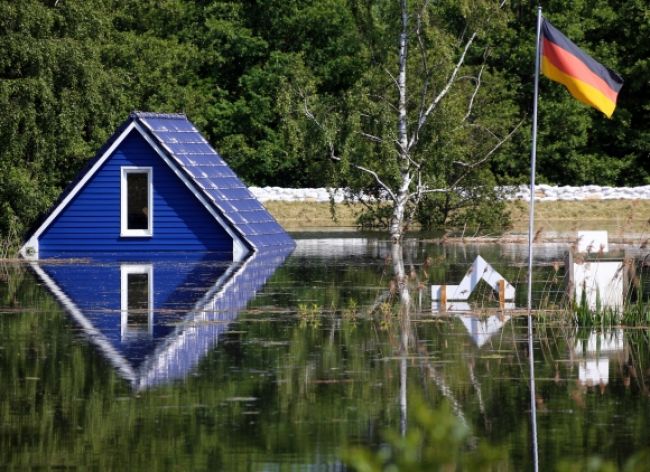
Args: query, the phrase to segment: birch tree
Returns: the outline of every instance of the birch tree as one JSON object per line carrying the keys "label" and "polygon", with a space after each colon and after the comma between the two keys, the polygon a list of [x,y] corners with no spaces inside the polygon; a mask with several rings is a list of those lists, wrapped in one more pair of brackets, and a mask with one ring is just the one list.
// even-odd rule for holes
{"label": "birch tree", "polygon": [[365,204],[374,206],[373,211],[384,212],[393,249],[393,264],[402,302],[409,302],[407,279],[401,254],[404,234],[432,196],[469,195],[478,187],[492,184],[486,164],[521,127],[506,83],[490,66],[490,41],[505,24],[504,1],[484,0],[466,1],[401,0],[376,2],[356,1],[351,3],[368,59],[368,71],[340,103],[328,102],[312,94],[310,84],[299,86],[300,110],[325,145],[325,151],[337,176],[344,175],[353,197],[368,196],[381,197]]}

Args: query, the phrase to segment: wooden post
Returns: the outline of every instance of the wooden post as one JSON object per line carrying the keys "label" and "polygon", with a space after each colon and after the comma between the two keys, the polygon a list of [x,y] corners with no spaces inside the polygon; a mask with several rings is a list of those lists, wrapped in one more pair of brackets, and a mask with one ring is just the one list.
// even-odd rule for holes
{"label": "wooden post", "polygon": [[565,267],[565,294],[568,305],[572,305],[574,301],[575,295],[575,286],[574,267],[573,248],[569,248],[565,255],[564,263]]}
{"label": "wooden post", "polygon": [[506,282],[503,278],[498,281],[498,289],[499,305],[501,309],[503,309],[505,305],[505,294]]}
{"label": "wooden post", "polygon": [[440,288],[440,299],[441,307],[443,312],[446,307],[447,300],[446,285],[442,285]]}
{"label": "wooden post", "polygon": [[623,301],[624,305],[628,303],[631,299],[633,294],[634,282],[636,278],[636,262],[633,256],[628,256],[627,251],[626,251],[623,263]]}

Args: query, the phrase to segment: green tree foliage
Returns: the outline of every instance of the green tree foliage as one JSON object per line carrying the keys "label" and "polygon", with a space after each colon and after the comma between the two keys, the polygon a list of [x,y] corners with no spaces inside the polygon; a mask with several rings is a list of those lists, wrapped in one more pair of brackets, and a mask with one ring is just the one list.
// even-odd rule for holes
{"label": "green tree foliage", "polygon": [[[648,43],[643,39],[650,26],[650,15],[646,2],[617,0],[575,1],[554,0],[543,3],[543,14],[581,48],[601,63],[621,74],[625,82],[619,96],[618,106],[611,120],[600,113],[578,102],[560,85],[542,77],[540,81],[538,155],[538,175],[542,181],[563,185],[642,185],[650,182],[649,144],[647,127],[649,87]],[[534,54],[535,14],[529,2],[512,1],[515,15],[509,26],[498,39],[502,47],[495,48],[499,69],[508,72],[512,84],[519,89],[519,109],[528,111],[532,104],[532,72],[534,68]],[[518,150],[497,157],[493,166],[499,176],[513,177],[516,182],[524,181],[528,171],[529,137],[518,141]]]}
{"label": "green tree foliage", "polygon": [[414,395],[411,401],[414,405],[409,419],[413,423],[404,437],[393,431],[385,433],[387,445],[376,452],[364,447],[350,448],[345,455],[346,462],[358,472],[404,471],[409,472],[451,470],[507,470],[505,449],[493,446],[484,441],[477,445],[472,443],[472,438],[468,427],[455,417],[447,403],[434,410],[418,396]]}
{"label": "green tree foliage", "polygon": [[[216,71],[205,76],[207,86],[225,86],[224,92],[206,111],[206,131],[235,169],[247,182],[259,185],[302,186],[321,186],[323,182],[323,164],[316,159],[296,136],[297,121],[287,113],[287,85],[306,76],[316,79],[318,92],[338,97],[347,90],[361,72],[362,63],[358,62],[359,48],[351,13],[343,0],[278,1],[262,0],[241,2],[237,7],[230,7],[238,25],[231,35],[224,35],[220,29],[223,6],[214,1],[206,12],[207,38],[219,37],[220,41],[208,45],[208,50],[227,51],[222,64],[239,64],[244,66],[229,77],[221,77]],[[241,43],[248,45],[241,51]]]}
{"label": "green tree foliage", "polygon": [[[397,44],[396,4],[355,0],[22,0],[0,0],[0,108],[0,235],[22,235],[47,208],[130,111],[186,112],[249,185],[320,186],[332,175],[331,183],[367,188],[368,176],[351,177],[346,165],[335,168],[326,160],[321,137],[305,132],[305,117],[289,112],[297,107],[290,92],[296,84],[306,84],[315,107],[327,112],[324,122],[344,131],[338,144],[352,163],[361,158],[384,164],[391,146],[355,139],[355,131],[363,129],[371,133],[397,133],[384,100],[393,87],[385,72],[395,67]],[[650,182],[648,80],[648,10],[645,0],[617,0],[577,1],[555,0],[544,3],[544,14],[581,47],[626,79],[612,121],[574,100],[561,86],[542,78],[540,104],[539,180],[559,184],[642,184]],[[450,185],[461,169],[449,164],[462,156],[477,155],[491,138],[479,129],[489,128],[500,136],[516,121],[531,114],[535,8],[528,2],[517,0],[506,3],[507,14],[482,31],[480,47],[473,48],[461,75],[474,76],[483,63],[485,46],[489,52],[472,116],[473,127],[455,129],[474,85],[471,79],[458,82],[458,100],[447,103],[422,136],[421,154],[427,156],[427,174],[434,177],[429,184]],[[433,6],[425,18],[422,38],[432,66],[446,72],[465,23],[484,20],[483,9],[489,2],[428,2]],[[523,126],[510,142],[492,156],[490,168],[470,175],[468,181],[484,185],[527,182],[530,129]],[[436,210],[420,222],[428,226],[446,218],[449,209],[459,206],[434,194],[421,205]],[[421,77],[414,73],[410,87],[416,88]],[[414,55],[410,67],[421,67]],[[411,1],[413,13],[420,3]],[[386,174],[396,171],[386,164]]]}
{"label": "green tree foliage", "polygon": [[0,42],[3,52],[0,58],[0,106],[4,111],[0,116],[0,206],[3,216],[0,220],[0,233],[23,232],[53,201],[67,183],[102,144],[117,125],[132,109],[178,110],[193,102],[192,89],[187,87],[189,78],[194,76],[196,49],[180,45],[177,39],[163,37],[123,27],[121,2],[91,1],[78,2],[68,1],[55,2],[31,0],[16,2],[5,0],[0,3]]}
{"label": "green tree foliage", "polygon": [[[362,47],[363,73],[343,97],[333,97],[320,92],[314,82],[297,84],[296,113],[306,115],[310,120],[305,126],[306,140],[325,144],[311,153],[336,161],[333,185],[349,187],[355,195],[391,196],[391,206],[380,203],[372,206],[363,221],[387,226],[386,217],[395,219],[405,205],[407,227],[415,216],[425,228],[450,223],[453,218],[465,221],[468,214],[458,209],[479,205],[483,197],[493,197],[496,178],[485,164],[494,153],[503,150],[503,143],[517,126],[519,115],[512,91],[507,88],[504,74],[490,66],[491,48],[490,33],[505,26],[505,14],[496,2],[477,2],[468,4],[453,2],[411,2],[401,8],[397,2],[351,2]],[[398,39],[405,36],[405,47],[400,48]],[[492,211],[488,218],[494,220],[499,211]],[[438,207],[446,198],[447,204],[443,210]],[[400,73],[404,74],[404,86],[400,85]],[[409,17],[404,27],[403,12]]]}

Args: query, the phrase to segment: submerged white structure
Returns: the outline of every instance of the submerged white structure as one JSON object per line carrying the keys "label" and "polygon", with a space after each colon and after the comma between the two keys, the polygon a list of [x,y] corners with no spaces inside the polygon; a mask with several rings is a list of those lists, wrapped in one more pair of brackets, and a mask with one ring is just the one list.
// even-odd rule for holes
{"label": "submerged white structure", "polygon": [[[441,307],[447,307],[447,300],[464,301],[468,299],[480,281],[483,280],[495,290],[499,295],[499,301],[503,303],[514,300],[515,294],[515,288],[499,273],[486,261],[481,256],[477,256],[472,265],[458,285],[432,285],[431,294],[432,301],[439,301]],[[457,309],[461,308],[461,304],[455,303]]]}
{"label": "submerged white structure", "polygon": [[[575,290],[575,301],[579,304],[584,302],[589,309],[594,310],[599,307],[617,310],[622,308],[624,303],[624,260],[611,260],[607,261],[599,260],[575,260],[571,257],[568,263],[569,279],[573,285],[572,289]],[[606,254],[609,250],[607,231],[578,231],[577,253],[585,254]]]}

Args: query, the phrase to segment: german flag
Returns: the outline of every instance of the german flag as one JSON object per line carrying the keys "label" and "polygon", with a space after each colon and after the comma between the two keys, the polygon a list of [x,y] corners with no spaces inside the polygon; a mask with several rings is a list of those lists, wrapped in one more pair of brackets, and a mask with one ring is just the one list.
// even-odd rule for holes
{"label": "german flag", "polygon": [[544,18],[542,25],[542,73],[550,79],[563,84],[576,99],[603,112],[609,119],[613,113],[616,105],[618,94],[623,84],[622,78],[616,73],[601,64],[588,55],[572,42]]}

